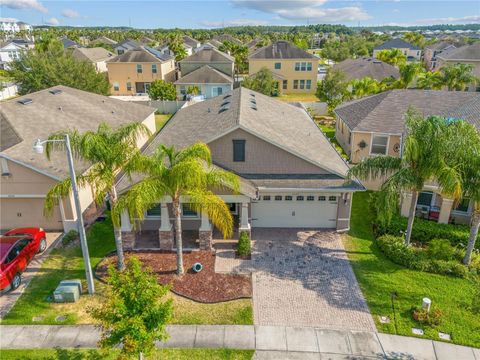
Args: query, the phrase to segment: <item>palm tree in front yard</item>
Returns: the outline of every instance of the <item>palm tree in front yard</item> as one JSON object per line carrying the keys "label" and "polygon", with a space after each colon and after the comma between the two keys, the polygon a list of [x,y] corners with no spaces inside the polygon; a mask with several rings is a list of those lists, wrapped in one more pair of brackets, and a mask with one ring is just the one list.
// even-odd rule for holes
{"label": "palm tree in front yard", "polygon": [[[117,201],[116,181],[118,176],[134,159],[140,155],[136,142],[142,137],[151,135],[149,129],[141,123],[133,123],[125,125],[117,129],[112,129],[107,123],[101,123],[96,132],[91,131],[81,134],[76,131],[58,132],[51,135],[48,140],[63,139],[68,132],[74,157],[86,162],[92,166],[83,174],[76,175],[79,188],[91,187],[97,204],[103,204],[107,194],[112,208]],[[48,192],[45,203],[45,212],[48,214],[52,212],[55,204],[62,198],[67,197],[71,190],[71,182],[69,178],[58,183]],[[124,270],[124,260],[121,229],[114,226],[115,241],[118,258],[118,270]],[[49,159],[54,151],[64,150],[64,142],[47,142],[46,154]]]}
{"label": "palm tree in front yard", "polygon": [[146,212],[164,198],[171,197],[174,216],[175,241],[177,250],[177,274],[184,274],[183,261],[182,226],[181,221],[182,206],[181,199],[188,199],[188,207],[197,212],[207,214],[210,220],[226,237],[231,236],[233,229],[233,219],[228,207],[222,199],[213,193],[212,189],[231,189],[236,193],[239,189],[239,181],[236,175],[212,166],[212,162],[210,150],[207,145],[199,143],[178,151],[173,147],[160,145],[151,156],[141,156],[136,165],[136,171],[144,176],[143,180],[132,186],[119,200],[112,213],[114,222],[119,226],[120,214],[127,209],[133,224],[143,219]]}
{"label": "palm tree in front yard", "polygon": [[379,220],[385,223],[389,222],[393,213],[398,209],[398,203],[401,194],[407,192],[412,193],[412,201],[409,209],[408,222],[404,244],[409,245],[414,221],[417,201],[419,192],[423,189],[426,182],[430,180],[436,180],[440,183],[440,187],[445,187],[458,194],[460,187],[460,177],[456,170],[445,163],[443,156],[443,150],[444,130],[448,123],[445,119],[431,117],[424,119],[422,115],[410,108],[406,114],[406,136],[401,157],[381,156],[366,158],[349,170],[349,176],[365,180],[383,178],[388,178],[382,185],[377,204]]}

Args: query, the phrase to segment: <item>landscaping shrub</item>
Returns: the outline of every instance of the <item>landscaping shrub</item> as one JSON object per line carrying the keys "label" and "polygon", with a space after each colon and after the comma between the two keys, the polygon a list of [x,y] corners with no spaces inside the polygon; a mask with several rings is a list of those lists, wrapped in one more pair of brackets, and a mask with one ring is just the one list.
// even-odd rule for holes
{"label": "landscaping shrub", "polygon": [[65,234],[61,241],[62,241],[62,245],[65,246],[69,245],[70,243],[78,238],[79,234],[76,230],[71,230],[66,234]]}
{"label": "landscaping shrub", "polygon": [[437,326],[441,324],[442,315],[443,315],[441,311],[438,309],[432,307],[429,312],[425,309],[414,307],[416,308],[413,308],[412,316],[414,320],[424,324],[426,324],[430,326]]}
{"label": "landscaping shrub", "polygon": [[250,256],[251,252],[251,243],[249,233],[243,230],[240,234],[238,243],[237,244],[237,252],[239,256],[243,256],[245,257]]}
{"label": "landscaping shrub", "polygon": [[455,255],[455,250],[450,243],[449,240],[443,239],[433,239],[428,243],[428,247],[427,252],[430,257],[441,260],[452,260]]}

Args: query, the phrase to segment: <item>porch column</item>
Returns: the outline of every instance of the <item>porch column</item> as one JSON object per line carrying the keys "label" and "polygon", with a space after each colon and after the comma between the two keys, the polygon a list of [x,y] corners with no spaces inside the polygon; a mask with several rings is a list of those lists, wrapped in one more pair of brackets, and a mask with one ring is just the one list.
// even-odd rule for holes
{"label": "porch column", "polygon": [[199,229],[199,244],[200,250],[211,250],[212,248],[212,227],[209,221],[208,215],[202,211],[201,216],[201,225]]}
{"label": "porch column", "polygon": [[165,250],[173,250],[173,227],[171,223],[167,203],[161,202],[161,225],[159,231],[159,243],[160,249]]}
{"label": "porch column", "polygon": [[249,217],[248,204],[249,203],[245,202],[241,204],[240,222],[239,231],[240,232],[244,231],[248,232],[249,236],[251,236],[251,226],[249,222]]}
{"label": "porch column", "polygon": [[130,221],[129,215],[127,210],[124,210],[121,215],[121,229],[122,239],[123,245],[125,249],[132,249],[135,245],[135,233],[133,230],[132,225]]}
{"label": "porch column", "polygon": [[451,212],[453,205],[453,199],[443,198],[442,197],[442,202],[438,219],[438,223],[448,224]]}
{"label": "porch column", "polygon": [[401,216],[406,217],[410,216],[409,215],[409,212],[412,200],[412,193],[408,192],[407,192],[402,195],[401,212]]}

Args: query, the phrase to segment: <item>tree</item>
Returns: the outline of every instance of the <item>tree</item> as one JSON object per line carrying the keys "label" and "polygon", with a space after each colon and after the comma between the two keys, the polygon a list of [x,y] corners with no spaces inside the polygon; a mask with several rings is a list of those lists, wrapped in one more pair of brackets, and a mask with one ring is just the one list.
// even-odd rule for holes
{"label": "tree", "polygon": [[273,96],[277,95],[278,87],[278,82],[273,78],[273,74],[268,68],[262,68],[255,74],[245,78],[242,83],[242,86],[253,90],[269,96]]}
{"label": "tree", "polygon": [[327,73],[324,79],[318,83],[316,92],[316,96],[322,101],[327,103],[327,106],[330,112],[331,112],[339,105],[344,101],[347,92],[348,84],[345,80],[345,74],[341,71],[330,68]]}
{"label": "tree", "polygon": [[160,285],[155,275],[151,269],[142,267],[142,263],[132,256],[127,263],[126,269],[121,272],[111,267],[107,270],[109,275],[107,293],[105,297],[106,301],[98,307],[87,309],[94,319],[99,321],[102,334],[99,343],[100,347],[111,349],[116,348],[118,344],[122,344],[121,351],[121,358],[127,359],[133,356],[143,359],[143,355],[149,355],[155,348],[155,341],[163,341],[167,339],[166,325],[170,322],[173,312],[173,299],[165,299],[169,292],[169,287]]}
{"label": "tree", "polygon": [[352,96],[356,98],[360,98],[364,96],[375,94],[384,90],[384,85],[376,80],[369,77],[365,77],[361,79],[355,79],[349,82],[352,88],[351,92]]}
{"label": "tree", "polygon": [[440,90],[443,86],[443,79],[442,75],[438,72],[433,72],[427,71],[429,72],[423,72],[419,74],[418,73],[417,86],[418,88],[423,89],[430,90],[428,89],[436,90]]}
{"label": "tree", "polygon": [[403,54],[401,50],[393,48],[394,49],[385,49],[378,52],[376,56],[379,60],[383,61],[390,64],[394,66],[398,66],[402,64],[406,63],[407,59],[405,55]]}
{"label": "tree", "polygon": [[403,39],[407,42],[420,48],[424,48],[426,44],[426,40],[424,36],[418,32],[408,32],[403,35]]}
{"label": "tree", "polygon": [[406,136],[401,158],[390,156],[381,156],[366,158],[349,170],[349,176],[355,176],[362,180],[383,178],[389,176],[383,184],[377,200],[377,207],[380,221],[384,224],[388,224],[397,208],[401,193],[409,192],[413,195],[409,210],[408,222],[405,240],[405,244],[409,246],[414,221],[417,202],[419,192],[423,190],[426,180],[437,180],[441,189],[445,188],[458,194],[461,181],[457,170],[445,162],[443,155],[444,150],[445,130],[448,124],[447,120],[435,117],[425,118],[418,112],[410,108],[406,114]]}
{"label": "tree", "polygon": [[[80,135],[76,130],[58,132],[49,136],[48,140],[64,139],[65,133],[69,134],[72,151],[75,157],[88,163],[92,166],[83,174],[76,175],[79,188],[91,187],[97,204],[103,204],[107,195],[113,208],[118,200],[116,187],[117,177],[122,170],[128,170],[128,166],[139,156],[137,142],[141,137],[152,135],[147,127],[139,122],[126,125],[114,130],[107,124],[101,123],[96,132],[90,131]],[[69,195],[71,188],[71,182],[69,178],[57,183],[48,193],[45,202],[45,213],[51,214],[56,203],[61,199]],[[119,270],[124,270],[124,259],[121,228],[114,225],[115,241],[118,259],[118,266]],[[65,151],[63,142],[48,142],[46,148],[46,155],[50,159],[54,151]]]}
{"label": "tree", "polygon": [[441,72],[443,77],[443,83],[447,86],[448,90],[453,91],[451,90],[463,91],[467,85],[475,82],[478,80],[473,73],[474,66],[470,64],[465,64],[460,63],[456,64],[449,64],[441,68]]}
{"label": "tree", "polygon": [[198,86],[192,85],[190,86],[188,86],[186,90],[187,94],[191,95],[196,96],[200,93],[200,88],[199,90]]}
{"label": "tree", "polygon": [[167,82],[164,80],[155,80],[150,84],[150,88],[148,90],[149,97],[153,100],[172,100],[170,101],[176,100],[177,96],[176,90],[174,84]]}
{"label": "tree", "polygon": [[151,156],[142,156],[136,164],[136,170],[144,176],[143,180],[132,186],[128,192],[122,196],[112,212],[112,220],[119,226],[121,213],[127,209],[133,223],[143,219],[147,210],[152,207],[165,197],[171,197],[174,216],[175,239],[177,250],[177,274],[184,274],[181,215],[181,205],[180,198],[185,197],[189,199],[188,206],[198,213],[205,213],[213,224],[226,236],[231,236],[233,225],[233,220],[228,207],[222,199],[213,193],[211,189],[231,189],[236,193],[239,188],[239,182],[237,176],[232,173],[224,171],[212,166],[211,152],[206,144],[197,143],[179,151],[161,144]]}
{"label": "tree", "polygon": [[168,42],[167,42],[169,50],[172,51],[175,56],[175,61],[180,61],[184,59],[188,55],[184,45],[183,39],[181,34],[179,33],[172,33],[168,38]]}
{"label": "tree", "polygon": [[408,88],[418,75],[424,71],[423,67],[420,63],[416,62],[410,62],[412,63],[401,64],[399,67],[400,77],[398,85],[400,87],[405,89]]}
{"label": "tree", "polygon": [[19,59],[14,61],[10,64],[10,68],[7,72],[9,77],[19,84],[19,94],[25,94],[37,91],[57,85],[64,85],[86,91],[104,95],[108,95],[110,90],[110,85],[105,74],[98,73],[93,65],[89,62],[76,60],[72,55],[71,51],[64,51],[63,46],[58,47],[58,42],[54,41],[45,45],[45,47],[38,51],[30,50],[22,53]]}

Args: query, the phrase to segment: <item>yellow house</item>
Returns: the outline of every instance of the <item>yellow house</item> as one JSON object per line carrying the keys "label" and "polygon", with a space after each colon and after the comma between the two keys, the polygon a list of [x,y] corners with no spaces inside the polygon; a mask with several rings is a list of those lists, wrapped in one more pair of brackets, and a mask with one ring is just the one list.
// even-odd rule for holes
{"label": "yellow house", "polygon": [[156,80],[164,80],[170,82],[175,81],[175,66],[174,57],[170,55],[162,53],[149,47],[142,46],[131,50],[130,50],[108,61],[107,62],[108,75],[111,86],[111,94],[125,96],[147,93],[151,83]]}
{"label": "yellow house", "polygon": [[315,93],[317,80],[317,70],[318,58],[298,47],[286,41],[277,41],[277,42],[261,48],[254,52],[249,57],[249,75],[253,75],[263,68],[267,68],[273,73],[274,77],[278,82],[278,87],[279,93]]}

